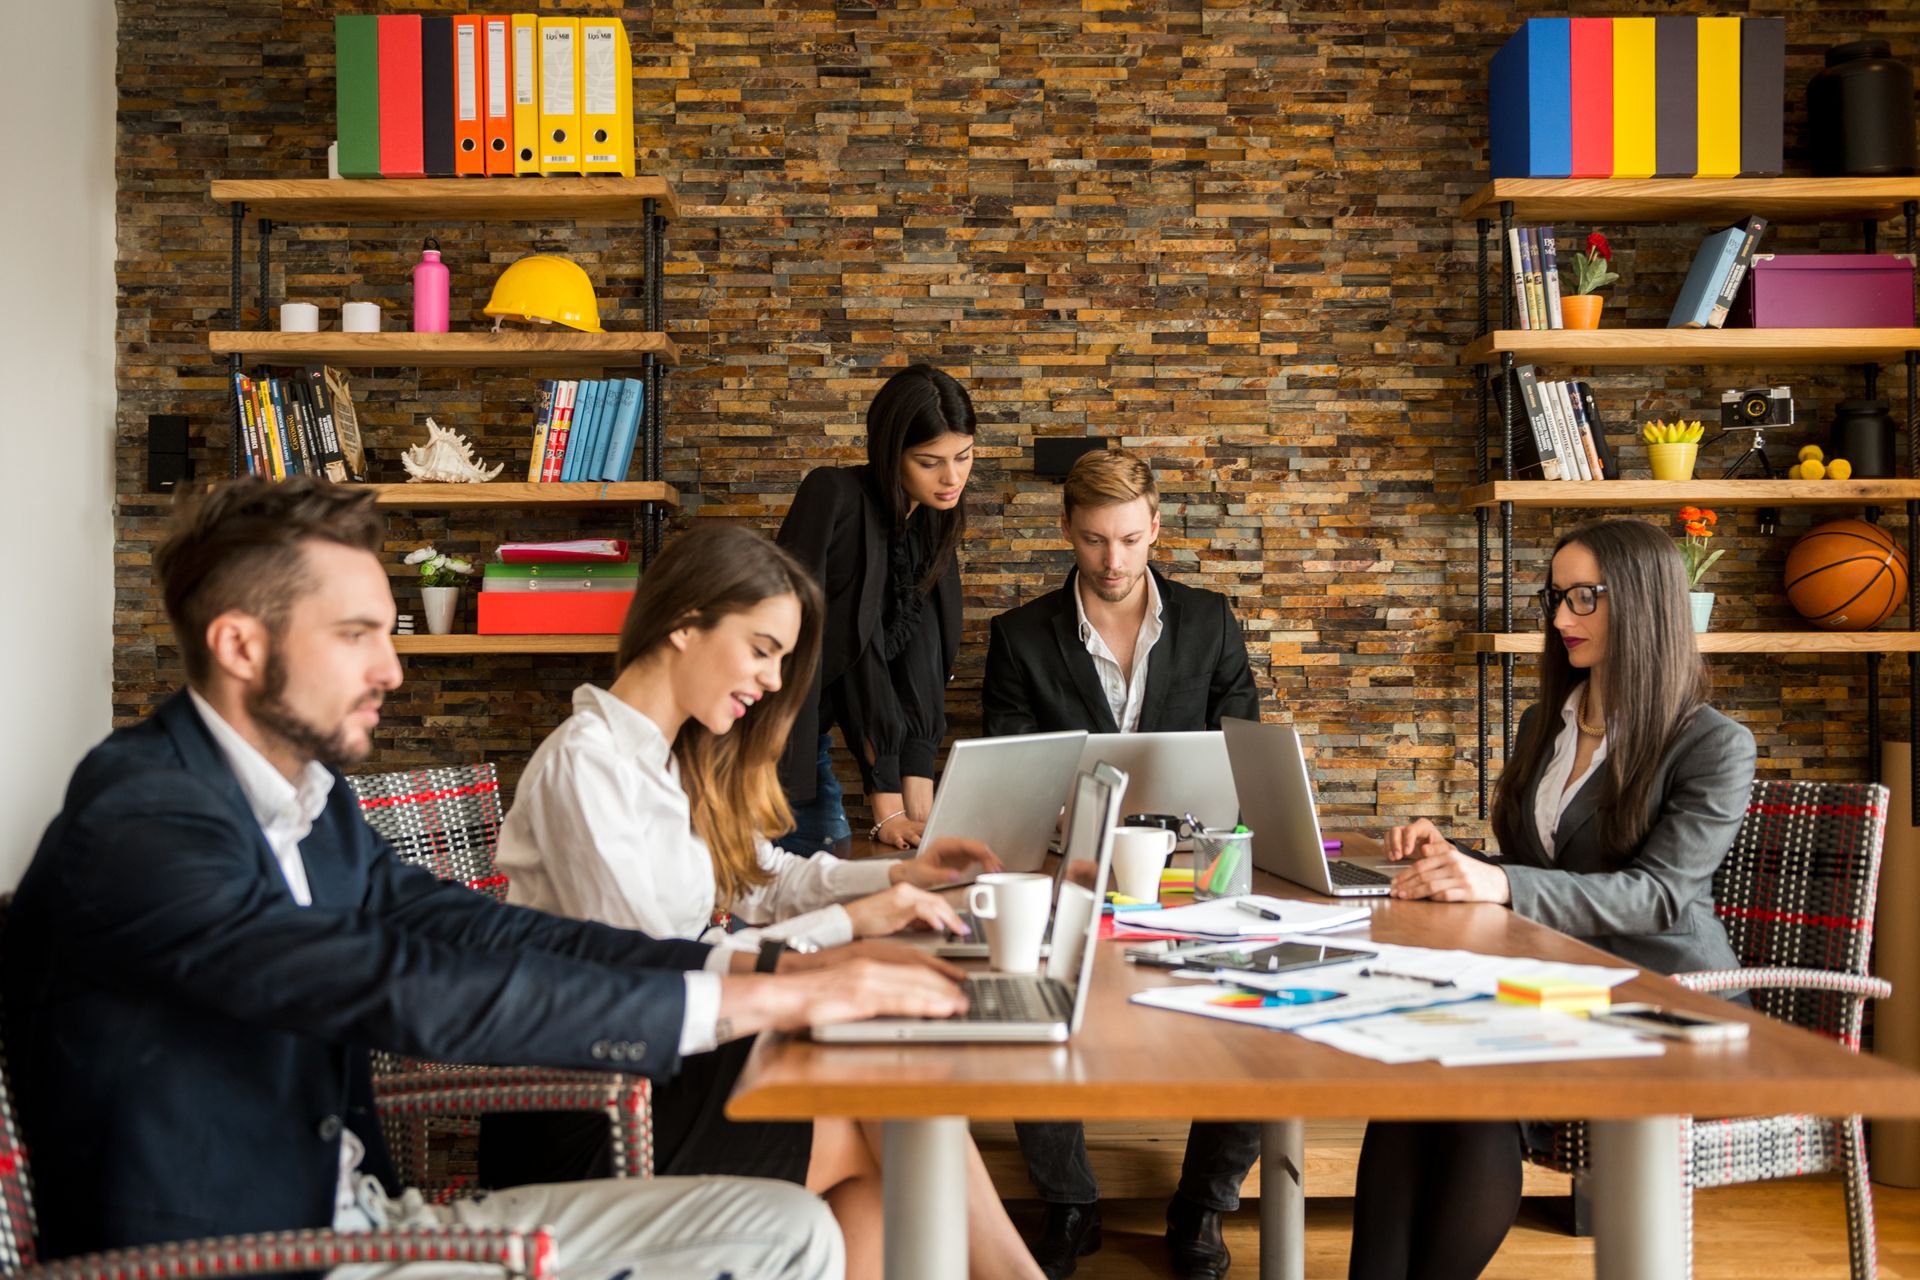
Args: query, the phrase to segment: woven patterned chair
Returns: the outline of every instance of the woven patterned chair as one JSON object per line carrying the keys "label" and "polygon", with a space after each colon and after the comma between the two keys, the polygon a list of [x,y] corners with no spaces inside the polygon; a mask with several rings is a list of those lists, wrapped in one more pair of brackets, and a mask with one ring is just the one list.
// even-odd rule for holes
{"label": "woven patterned chair", "polygon": [[[1887,789],[1879,785],[1756,781],[1742,828],[1715,879],[1716,909],[1743,968],[1673,975],[1687,989],[1704,992],[1748,991],[1760,1012],[1834,1038],[1858,1053],[1866,999],[1890,996],[1891,985],[1869,973],[1874,915],[1886,817]],[[1877,1274],[1876,1227],[1861,1117],[1783,1116],[1695,1121],[1683,1126],[1682,1161],[1691,1267],[1692,1190],[1838,1170],[1844,1172],[1852,1277],[1867,1280]],[[1587,1127],[1574,1124],[1556,1126],[1553,1152],[1535,1159],[1563,1172],[1584,1176],[1591,1164]]]}
{"label": "woven patterned chair", "polygon": [[[495,1266],[513,1280],[551,1280],[555,1242],[547,1229],[527,1231],[459,1227],[407,1228],[345,1233],[322,1230],[296,1230],[168,1243],[96,1253],[43,1262],[38,1259],[37,1225],[28,1155],[15,1119],[4,1046],[0,1044],[0,1275],[12,1280],[201,1280],[210,1275],[235,1276],[327,1270],[338,1265],[454,1261]],[[0,948],[4,947],[6,917],[11,905],[11,894],[0,896]]]}
{"label": "woven patterned chair", "polygon": [[[444,1203],[469,1189],[465,1178],[448,1172],[433,1156],[437,1135],[471,1140],[483,1115],[502,1112],[584,1111],[605,1113],[613,1136],[612,1165],[616,1176],[644,1178],[652,1175],[651,1082],[641,1076],[573,1070],[479,1067],[429,1063],[387,1054],[375,1055],[374,1086],[384,1132],[401,1178],[433,1201]],[[491,762],[471,765],[356,776],[349,778],[368,824],[390,841],[401,859],[504,901],[508,882],[495,863],[501,820],[497,774]]]}

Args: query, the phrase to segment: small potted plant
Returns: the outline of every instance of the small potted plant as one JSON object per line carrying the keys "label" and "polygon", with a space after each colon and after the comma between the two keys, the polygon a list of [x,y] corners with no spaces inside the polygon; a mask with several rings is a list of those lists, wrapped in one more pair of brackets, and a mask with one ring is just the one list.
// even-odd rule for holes
{"label": "small potted plant", "polygon": [[1561,310],[1565,329],[1597,329],[1604,299],[1596,291],[1618,281],[1619,275],[1611,269],[1611,247],[1605,236],[1598,232],[1588,234],[1584,248],[1573,255],[1574,274],[1561,296]]}
{"label": "small potted plant", "polygon": [[1655,481],[1684,482],[1692,479],[1700,442],[1705,431],[1699,419],[1690,423],[1677,419],[1672,424],[1659,419],[1643,424],[1642,436],[1648,448],[1650,470]]}
{"label": "small potted plant", "polygon": [[1723,549],[1708,550],[1718,516],[1710,509],[1688,506],[1680,509],[1677,518],[1683,529],[1683,536],[1677,540],[1687,578],[1694,630],[1698,633],[1707,632],[1715,593],[1699,589],[1703,578],[1723,554]]}
{"label": "small potted plant", "polygon": [[470,561],[438,552],[431,544],[407,554],[404,564],[418,566],[421,577],[421,590],[429,634],[440,635],[451,634],[458,600],[461,577],[473,575],[474,569]]}

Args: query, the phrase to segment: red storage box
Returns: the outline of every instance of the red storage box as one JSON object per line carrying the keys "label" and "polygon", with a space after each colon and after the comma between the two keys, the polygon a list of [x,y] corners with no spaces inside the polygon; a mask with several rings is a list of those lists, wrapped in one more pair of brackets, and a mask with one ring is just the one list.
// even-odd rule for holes
{"label": "red storage box", "polygon": [[480,592],[478,598],[477,634],[491,635],[524,634],[617,634],[620,630],[635,592]]}
{"label": "red storage box", "polygon": [[1729,320],[1730,327],[1781,328],[1901,328],[1915,326],[1914,261],[1903,254],[1764,254],[1755,256]]}

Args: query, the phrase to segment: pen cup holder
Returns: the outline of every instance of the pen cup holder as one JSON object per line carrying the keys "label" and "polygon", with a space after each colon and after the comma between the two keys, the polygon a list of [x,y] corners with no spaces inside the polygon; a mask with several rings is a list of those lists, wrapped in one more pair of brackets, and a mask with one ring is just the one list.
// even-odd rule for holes
{"label": "pen cup holder", "polygon": [[1196,900],[1245,895],[1251,892],[1251,832],[1243,830],[1205,829],[1193,833],[1194,892]]}

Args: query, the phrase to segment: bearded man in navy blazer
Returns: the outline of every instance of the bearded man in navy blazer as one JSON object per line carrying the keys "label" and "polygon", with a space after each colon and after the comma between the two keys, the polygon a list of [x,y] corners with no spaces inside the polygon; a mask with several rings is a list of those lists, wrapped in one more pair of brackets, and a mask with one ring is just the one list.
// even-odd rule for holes
{"label": "bearded man in navy blazer", "polygon": [[[371,1102],[369,1047],[463,1062],[673,1074],[682,1056],[758,1030],[893,1012],[948,1015],[965,1003],[935,969],[843,952],[830,963],[769,951],[763,976],[699,943],[666,940],[501,904],[403,864],[363,820],[337,769],[367,756],[383,699],[402,679],[391,638],[395,607],[379,554],[384,527],[369,492],[298,477],[277,484],[245,478],[220,487],[188,514],[154,558],[189,684],[147,719],[117,731],[84,759],[16,894],[4,949],[5,1035],[20,1119],[34,1161],[42,1257],[228,1233],[455,1221],[477,1226],[554,1226],[563,1277],[597,1280],[622,1272],[705,1280],[726,1273],[821,1279],[843,1275],[843,1247],[830,1214],[802,1188],[748,1179],[667,1179],[525,1188],[442,1208],[397,1197]],[[406,1280],[438,1275],[433,1264],[409,1264]]]}
{"label": "bearded man in navy blazer", "polygon": [[[1224,716],[1258,720],[1259,700],[1239,626],[1225,595],[1173,581],[1148,562],[1160,528],[1157,486],[1147,462],[1123,450],[1108,448],[1079,457],[1064,484],[1062,525],[1077,565],[1060,588],[992,620],[983,694],[985,731],[990,735],[1079,730],[1102,733],[1219,730]],[[1239,1205],[1239,1189],[1260,1150],[1259,1127],[1253,1124],[1207,1123],[1192,1126],[1178,1192],[1166,1211],[1175,1274],[1193,1280],[1219,1280],[1231,1265],[1219,1219]],[[1080,1257],[1099,1248],[1098,1186],[1089,1163],[1082,1126],[1076,1123],[1022,1123],[1015,1127],[1032,1178],[1049,1208],[1034,1255],[1051,1280],[1072,1274]]]}

